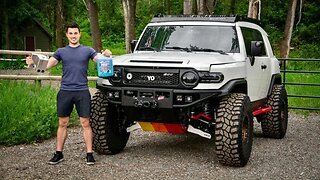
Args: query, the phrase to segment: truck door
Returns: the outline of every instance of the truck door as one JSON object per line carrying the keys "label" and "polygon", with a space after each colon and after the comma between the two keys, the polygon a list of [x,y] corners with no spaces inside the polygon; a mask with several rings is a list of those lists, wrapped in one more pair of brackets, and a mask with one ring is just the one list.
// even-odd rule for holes
{"label": "truck door", "polygon": [[[246,51],[247,75],[248,89],[248,93],[251,99],[251,101],[257,101],[266,98],[271,79],[271,67],[270,58],[267,54],[264,41],[263,36],[259,30],[251,28],[241,27],[241,29],[244,40]],[[262,54],[259,56],[252,57],[251,54],[251,42],[254,41],[259,41],[263,42],[262,47]]]}

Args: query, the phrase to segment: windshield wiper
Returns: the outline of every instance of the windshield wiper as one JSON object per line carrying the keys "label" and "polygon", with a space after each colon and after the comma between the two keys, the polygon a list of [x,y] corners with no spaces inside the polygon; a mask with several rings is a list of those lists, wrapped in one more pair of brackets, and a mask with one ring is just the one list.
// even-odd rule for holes
{"label": "windshield wiper", "polygon": [[189,48],[185,47],[186,48],[175,46],[171,46],[173,47],[165,47],[165,49],[172,49],[177,50],[181,50],[189,52],[193,51]]}
{"label": "windshield wiper", "polygon": [[227,55],[227,53],[221,50],[218,50],[206,48],[196,48],[191,50],[196,51],[211,52],[217,52],[224,55]]}
{"label": "windshield wiper", "polygon": [[161,49],[150,47],[139,47],[138,51],[139,50],[148,50],[155,51],[159,52],[160,50]]}

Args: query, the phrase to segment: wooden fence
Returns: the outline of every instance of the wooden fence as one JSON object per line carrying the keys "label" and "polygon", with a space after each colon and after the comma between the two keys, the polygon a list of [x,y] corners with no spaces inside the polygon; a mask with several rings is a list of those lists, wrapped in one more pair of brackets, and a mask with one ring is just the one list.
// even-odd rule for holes
{"label": "wooden fence", "polygon": [[53,55],[53,52],[49,52],[33,51],[26,51],[10,50],[0,50],[0,54],[13,55],[31,55],[33,53],[41,54],[51,56]]}
{"label": "wooden fence", "polygon": [[[48,80],[55,81],[59,81],[61,80],[61,76],[57,76],[39,75],[1,75],[0,73],[0,79],[17,80],[33,80],[37,83],[41,85],[41,80]],[[49,52],[33,51],[27,51],[9,50],[0,50],[0,54],[11,55],[30,55],[33,53],[41,54],[51,56],[53,55],[53,52]],[[95,81],[99,78],[95,76],[89,76],[88,79],[90,81]],[[1,60],[6,61],[10,61],[10,59],[0,59]],[[14,61],[14,59],[11,59],[11,61]]]}

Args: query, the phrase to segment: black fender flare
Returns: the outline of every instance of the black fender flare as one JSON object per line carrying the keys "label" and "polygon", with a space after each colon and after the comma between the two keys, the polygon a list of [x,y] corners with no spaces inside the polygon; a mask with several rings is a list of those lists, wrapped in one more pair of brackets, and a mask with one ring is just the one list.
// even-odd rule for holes
{"label": "black fender flare", "polygon": [[241,93],[248,94],[248,89],[247,80],[246,80],[242,78],[240,79],[235,79],[228,82],[223,86],[220,88],[221,92],[220,96],[221,95],[223,96],[232,93]]}
{"label": "black fender flare", "polygon": [[271,95],[273,88],[274,85],[277,84],[282,84],[281,74],[279,72],[278,74],[274,74],[272,75],[269,87],[267,96],[269,97]]}

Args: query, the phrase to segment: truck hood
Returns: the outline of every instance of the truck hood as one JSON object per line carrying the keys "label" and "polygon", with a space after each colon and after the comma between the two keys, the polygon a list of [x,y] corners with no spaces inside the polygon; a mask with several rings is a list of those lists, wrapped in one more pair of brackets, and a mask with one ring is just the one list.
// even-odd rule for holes
{"label": "truck hood", "polygon": [[235,55],[233,54],[224,55],[219,53],[205,52],[176,52],[178,51],[171,52],[164,51],[160,52],[140,52],[118,56],[113,58],[113,64],[123,66],[147,66],[170,67],[193,68],[198,70],[207,71],[209,70],[211,65],[228,64],[237,62],[233,56]]}

